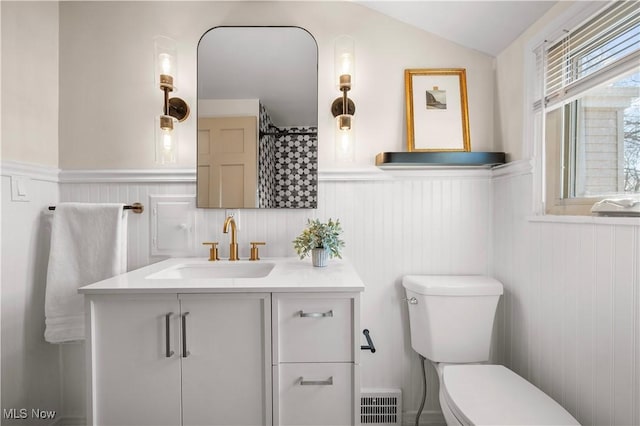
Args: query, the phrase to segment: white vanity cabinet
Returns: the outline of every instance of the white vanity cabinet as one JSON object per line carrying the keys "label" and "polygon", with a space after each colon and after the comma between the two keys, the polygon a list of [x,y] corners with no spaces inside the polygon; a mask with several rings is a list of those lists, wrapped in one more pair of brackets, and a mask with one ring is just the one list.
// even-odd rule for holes
{"label": "white vanity cabinet", "polygon": [[278,293],[272,295],[273,365],[274,425],[350,425],[359,424],[359,397],[360,393],[359,356],[360,351],[359,336],[360,293]]}
{"label": "white vanity cabinet", "polygon": [[198,294],[92,295],[87,297],[89,353],[89,425],[270,425],[272,420],[270,294],[266,293],[230,294]]}
{"label": "white vanity cabinet", "polygon": [[[174,258],[80,288],[85,297],[88,394],[87,424],[103,426],[282,425],[359,425],[360,295],[365,287],[350,263],[334,260],[325,268],[313,268],[310,263],[294,258],[273,259],[247,263]],[[246,278],[246,274],[261,266],[269,266],[267,274]],[[242,278],[219,277],[232,272]]]}

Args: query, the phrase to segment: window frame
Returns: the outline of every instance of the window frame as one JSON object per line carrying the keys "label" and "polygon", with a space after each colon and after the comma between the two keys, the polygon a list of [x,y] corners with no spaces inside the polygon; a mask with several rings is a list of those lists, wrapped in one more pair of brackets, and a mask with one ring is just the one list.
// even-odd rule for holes
{"label": "window frame", "polygon": [[[528,55],[525,60],[525,77],[529,84],[526,99],[525,151],[531,154],[534,175],[539,177],[534,184],[534,213],[540,215],[591,215],[591,208],[595,203],[611,196],[576,197],[567,198],[569,171],[564,160],[571,157],[561,138],[551,138],[548,134],[547,123],[549,119],[558,121],[556,132],[569,132],[562,120],[562,112],[568,104],[574,103],[575,99],[566,99],[550,108],[545,106],[546,62],[546,52],[547,40],[559,41],[566,32],[565,28],[576,28],[591,19],[602,11],[611,6],[613,1],[606,5],[598,4],[576,4],[565,11],[528,43],[527,48]],[[603,72],[583,78],[589,84],[604,83],[613,76],[621,75],[626,71],[635,67],[633,61],[637,59],[640,52],[636,52],[633,56],[615,67],[616,72]],[[583,90],[573,96],[577,99],[587,91]],[[579,87],[586,83],[579,81],[571,84]],[[624,197],[636,197],[636,194],[620,194]]]}

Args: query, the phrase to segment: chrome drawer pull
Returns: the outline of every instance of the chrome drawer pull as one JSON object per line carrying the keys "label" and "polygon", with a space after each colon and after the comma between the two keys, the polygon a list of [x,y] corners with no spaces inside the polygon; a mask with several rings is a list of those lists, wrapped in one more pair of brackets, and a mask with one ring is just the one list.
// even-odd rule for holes
{"label": "chrome drawer pull", "polygon": [[333,385],[333,378],[332,376],[325,380],[305,380],[304,377],[300,377],[299,382],[300,385],[305,386],[311,386],[316,385],[325,386],[329,386]]}
{"label": "chrome drawer pull", "polygon": [[333,317],[333,312],[334,311],[330,310],[327,312],[322,313],[318,312],[309,312],[299,311],[299,313],[298,313],[300,317],[312,318]]}

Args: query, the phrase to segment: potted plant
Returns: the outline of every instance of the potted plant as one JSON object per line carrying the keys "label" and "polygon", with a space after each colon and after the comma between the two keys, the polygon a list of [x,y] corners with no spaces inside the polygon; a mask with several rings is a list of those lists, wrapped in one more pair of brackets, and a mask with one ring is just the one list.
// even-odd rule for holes
{"label": "potted plant", "polygon": [[336,257],[341,258],[340,250],[344,246],[344,242],[339,238],[342,231],[339,220],[334,221],[330,218],[326,223],[322,223],[319,219],[312,220],[308,219],[307,226],[297,238],[293,242],[295,250],[302,260],[310,253],[312,254],[312,262],[314,266],[326,266],[328,258]]}

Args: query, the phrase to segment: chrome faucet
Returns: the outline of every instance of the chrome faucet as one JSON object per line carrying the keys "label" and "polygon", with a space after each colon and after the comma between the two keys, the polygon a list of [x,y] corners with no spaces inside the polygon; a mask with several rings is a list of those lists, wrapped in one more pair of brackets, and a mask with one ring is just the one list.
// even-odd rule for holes
{"label": "chrome faucet", "polygon": [[230,252],[229,261],[235,261],[239,260],[238,254],[237,233],[237,229],[235,221],[233,216],[228,216],[225,220],[223,227],[223,233],[228,233],[229,225],[231,225],[231,233]]}

